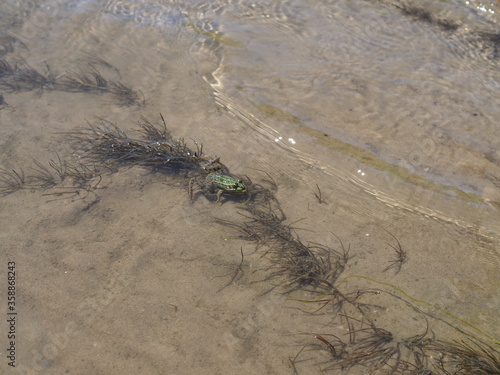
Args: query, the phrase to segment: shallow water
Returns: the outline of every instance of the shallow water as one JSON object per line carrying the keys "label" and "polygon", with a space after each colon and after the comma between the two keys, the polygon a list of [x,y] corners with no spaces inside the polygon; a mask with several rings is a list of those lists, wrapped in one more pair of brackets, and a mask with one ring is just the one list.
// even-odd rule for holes
{"label": "shallow water", "polygon": [[[249,176],[256,184],[269,173],[278,185],[277,199],[302,240],[340,247],[337,235],[350,250],[351,259],[341,278],[356,275],[395,285],[417,299],[436,305],[499,340],[500,188],[499,2],[469,1],[230,1],[206,2],[51,0],[34,2],[4,1],[0,7],[0,56],[12,63],[23,60],[36,70],[59,77],[86,69],[90,60],[103,74],[142,92],[144,105],[125,106],[110,94],[72,93],[47,90],[2,91],[0,165],[4,169],[21,168],[28,172],[34,158],[44,164],[58,155],[69,158],[74,151],[61,134],[86,125],[97,117],[113,121],[133,135],[141,115],[156,122],[161,111],[173,135],[203,142],[205,153],[220,157],[233,173]],[[290,361],[313,337],[304,333],[339,333],[327,308],[318,315],[307,314],[318,308],[285,298],[269,277],[267,257],[229,229],[215,224],[214,217],[239,222],[236,203],[212,204],[201,196],[190,204],[184,179],[149,172],[145,168],[133,167],[106,174],[96,191],[73,196],[56,189],[17,192],[0,198],[0,223],[5,273],[7,261],[17,262],[17,305],[19,313],[17,356],[19,373],[113,373],[174,374],[293,373]],[[424,331],[422,319],[412,310],[400,315],[396,301],[376,297],[371,317],[404,338]],[[435,335],[457,335],[443,320],[491,344],[491,338],[435,309],[430,309]],[[308,346],[297,362],[298,373],[315,373],[329,365]],[[410,258],[399,273],[387,269],[396,243],[387,230],[398,239]],[[353,277],[344,281],[352,288],[383,288],[374,281]],[[295,298],[311,299],[305,289]],[[314,197],[319,186],[323,202]],[[1,367],[8,368],[4,354]]]}

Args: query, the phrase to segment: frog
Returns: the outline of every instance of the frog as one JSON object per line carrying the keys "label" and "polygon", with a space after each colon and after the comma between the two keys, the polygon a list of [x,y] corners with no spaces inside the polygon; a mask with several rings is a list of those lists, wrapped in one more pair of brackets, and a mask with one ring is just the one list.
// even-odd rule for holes
{"label": "frog", "polygon": [[189,194],[191,201],[193,201],[194,193],[194,184],[198,183],[201,189],[204,194],[216,194],[216,203],[221,201],[221,196],[225,193],[233,195],[248,195],[248,189],[242,179],[233,176],[228,173],[223,173],[219,171],[208,173],[204,179],[200,179],[192,178],[189,183]]}

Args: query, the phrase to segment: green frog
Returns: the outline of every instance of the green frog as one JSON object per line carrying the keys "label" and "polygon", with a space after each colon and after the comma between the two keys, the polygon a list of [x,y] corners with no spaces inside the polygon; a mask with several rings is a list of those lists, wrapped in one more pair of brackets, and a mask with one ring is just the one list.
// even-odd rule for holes
{"label": "green frog", "polygon": [[201,182],[197,179],[192,178],[189,183],[189,195],[192,201],[193,199],[194,193],[194,183],[197,182],[200,186],[204,194],[216,194],[216,202],[220,202],[222,194],[226,193],[234,195],[248,195],[248,190],[243,180],[228,174],[222,173],[220,171],[209,173]]}

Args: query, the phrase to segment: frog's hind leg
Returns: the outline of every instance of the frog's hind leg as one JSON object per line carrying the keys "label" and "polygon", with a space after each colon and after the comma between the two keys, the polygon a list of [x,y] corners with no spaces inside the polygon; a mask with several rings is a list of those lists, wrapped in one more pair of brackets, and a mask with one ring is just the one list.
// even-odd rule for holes
{"label": "frog's hind leg", "polygon": [[224,191],[224,190],[221,189],[217,191],[217,197],[215,203],[219,203],[221,201],[221,197]]}

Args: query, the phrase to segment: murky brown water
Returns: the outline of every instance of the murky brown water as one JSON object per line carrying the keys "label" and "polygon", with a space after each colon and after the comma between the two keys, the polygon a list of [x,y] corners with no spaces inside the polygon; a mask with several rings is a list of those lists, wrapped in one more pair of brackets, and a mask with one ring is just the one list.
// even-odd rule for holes
{"label": "murky brown water", "polygon": [[[0,167],[6,170],[22,168],[28,174],[35,159],[44,164],[58,155],[69,158],[73,151],[60,133],[83,127],[98,116],[114,122],[132,134],[141,115],[156,122],[161,111],[173,135],[203,142],[206,154],[218,156],[235,173],[248,176],[257,183],[268,172],[278,184],[277,200],[303,242],[313,241],[339,249],[338,237],[349,247],[352,258],[340,279],[348,289],[367,288],[397,292],[390,284],[471,324],[480,332],[426,304],[417,305],[434,316],[430,327],[440,337],[461,339],[447,322],[491,344],[500,339],[500,276],[500,242],[499,31],[499,1],[271,1],[205,2],[58,0],[30,2],[4,1],[0,4],[1,57],[13,64],[22,60],[41,72],[59,77],[86,69],[95,57],[113,66],[97,65],[103,75],[123,82],[144,95],[145,105],[123,106],[112,95],[41,90],[1,91],[5,101],[0,110]],[[106,174],[95,193],[67,194],[55,187],[47,190],[22,190],[0,198],[1,274],[6,276],[8,260],[17,262],[17,370],[7,366],[6,312],[1,325],[1,367],[10,373],[147,374],[293,374],[290,361],[313,337],[304,333],[341,334],[327,308],[312,316],[319,306],[300,303],[282,296],[275,280],[267,281],[269,262],[252,244],[235,238],[235,233],[214,223],[214,217],[241,222],[236,203],[213,204],[201,197],[190,204],[183,179],[148,172],[145,168],[133,167]],[[371,317],[401,337],[411,337],[426,329],[420,316],[397,300],[373,297]],[[328,365],[323,356],[308,346],[296,362],[298,373],[317,373]],[[399,273],[386,269],[393,256],[395,241],[385,230],[397,237],[409,258]],[[324,203],[313,195],[319,185]],[[305,289],[294,297],[312,298]],[[2,305],[6,306],[6,287],[2,287]]]}

